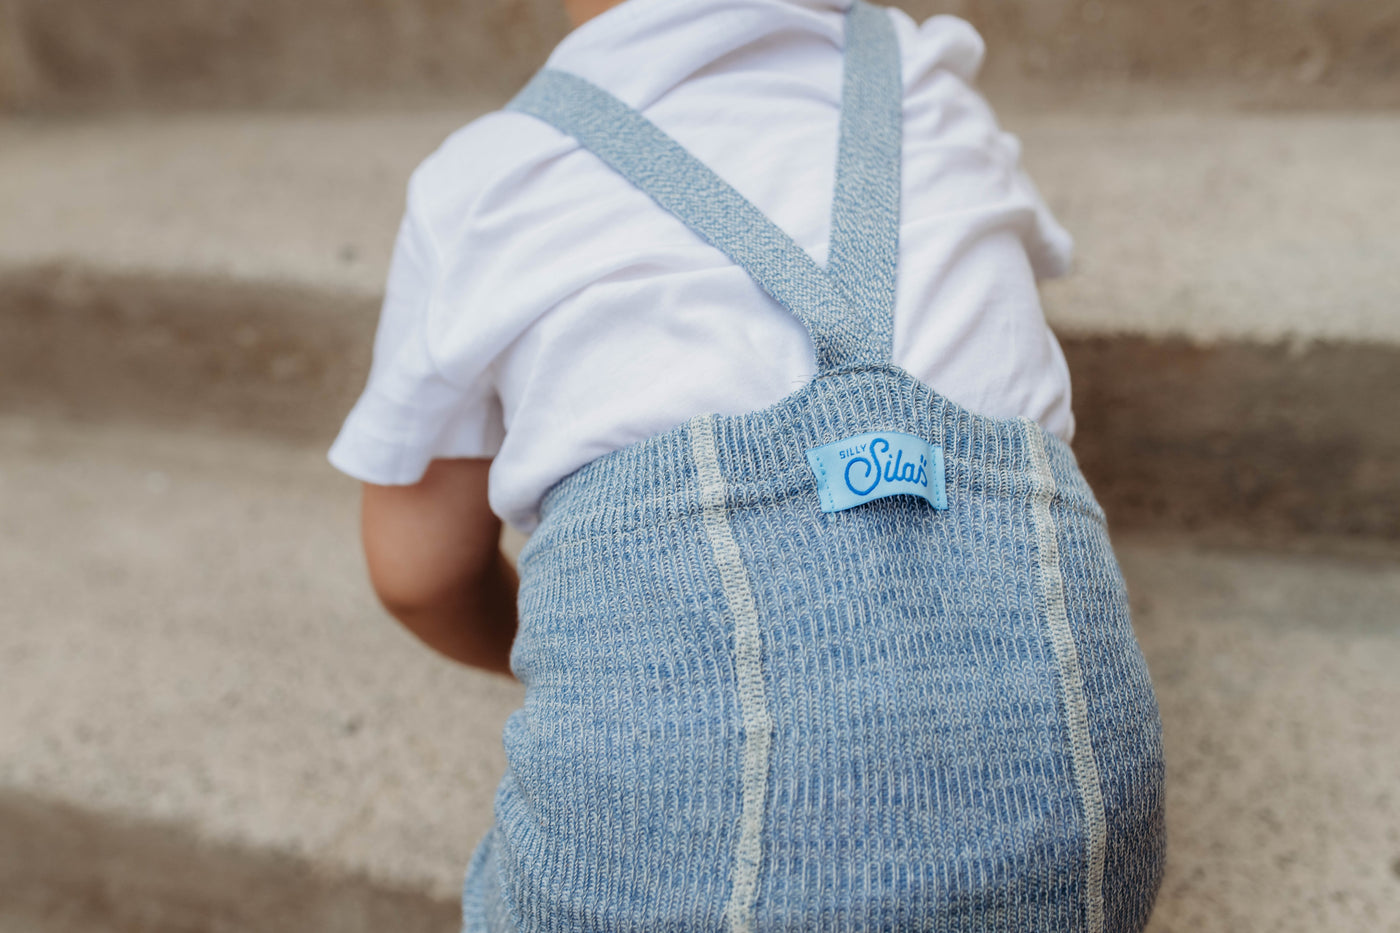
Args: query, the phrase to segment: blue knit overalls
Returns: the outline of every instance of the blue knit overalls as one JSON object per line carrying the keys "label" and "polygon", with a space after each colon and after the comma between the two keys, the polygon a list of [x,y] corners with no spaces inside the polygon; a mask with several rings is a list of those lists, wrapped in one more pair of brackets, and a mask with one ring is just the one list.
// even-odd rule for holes
{"label": "blue knit overalls", "polygon": [[771,407],[742,416],[707,415],[598,459],[558,483],[544,499],[541,523],[520,556],[519,630],[510,661],[527,694],[503,731],[508,768],[495,796],[495,822],[468,865],[463,902],[466,931],[795,931],[1139,931],[1147,922],[1164,864],[1163,771],[1158,713],[1102,513],[1067,446],[1032,420],[987,418],[959,408],[890,362],[899,219],[902,86],[897,43],[886,10],[857,3],[849,14],[829,266],[825,271],[752,205],[638,113],[581,78],[542,70],[510,106],[549,122],[574,138],[743,267],[810,330],[818,371],[807,385]]}

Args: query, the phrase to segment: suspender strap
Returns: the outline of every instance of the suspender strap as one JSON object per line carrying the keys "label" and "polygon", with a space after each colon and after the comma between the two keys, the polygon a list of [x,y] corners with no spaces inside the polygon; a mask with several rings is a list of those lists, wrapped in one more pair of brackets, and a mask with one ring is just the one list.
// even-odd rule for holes
{"label": "suspender strap", "polygon": [[819,370],[838,365],[858,343],[842,293],[804,251],[745,198],[637,112],[585,80],[560,71],[545,70],[538,73],[509,107],[537,116],[575,138],[600,159],[748,271],[767,292],[802,321],[813,337]]}
{"label": "suspender strap", "polygon": [[903,89],[898,41],[886,10],[858,1],[849,13],[847,23],[838,162],[832,212],[831,238],[827,268],[866,322],[868,353],[882,361],[891,360],[899,241]]}
{"label": "suspender strap", "polygon": [[738,264],[806,326],[813,340],[819,372],[854,363],[885,363],[890,359],[895,272],[898,248],[899,169],[902,95],[897,43],[886,12],[857,1],[847,20],[847,52],[831,248],[833,271],[830,275],[755,206],[638,112],[586,80],[558,70],[542,69],[509,105],[509,109],[533,115],[573,138]]}

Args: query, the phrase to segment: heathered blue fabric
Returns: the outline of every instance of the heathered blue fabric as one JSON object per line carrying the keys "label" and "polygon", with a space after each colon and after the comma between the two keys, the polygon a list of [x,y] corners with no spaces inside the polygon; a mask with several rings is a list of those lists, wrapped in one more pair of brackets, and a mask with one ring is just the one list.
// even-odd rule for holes
{"label": "heathered blue fabric", "polygon": [[899,235],[903,93],[898,46],[886,10],[860,2],[850,11],[846,46],[836,174],[827,272],[842,288],[866,334],[863,344],[870,362],[881,363],[891,359]]}
{"label": "heathered blue fabric", "polygon": [[[504,730],[508,769],[495,798],[495,825],[473,854],[463,890],[466,931],[1138,931],[1145,925],[1163,871],[1161,726],[1102,513],[1066,445],[1030,419],[991,419],[965,411],[888,362],[898,219],[898,49],[884,11],[858,3],[850,14],[831,270],[826,273],[741,197],[633,111],[576,78],[541,73],[514,105],[570,133],[743,265],[811,329],[822,367],[811,383],[770,408],[740,416],[707,416],[594,461],[558,484],[544,500],[541,524],[521,555],[520,627],[511,660],[527,696]],[[804,451],[868,431],[906,432],[945,450],[948,510],[906,495],[823,513]]]}

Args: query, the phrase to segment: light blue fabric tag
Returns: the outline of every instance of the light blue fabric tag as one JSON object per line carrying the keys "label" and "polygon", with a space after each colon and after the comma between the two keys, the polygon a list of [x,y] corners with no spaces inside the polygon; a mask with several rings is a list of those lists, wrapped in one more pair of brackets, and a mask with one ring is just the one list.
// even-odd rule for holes
{"label": "light blue fabric tag", "polygon": [[896,432],[872,432],[858,435],[807,450],[807,458],[816,477],[821,505],[824,512],[842,511],[867,502],[895,495],[914,495],[925,499],[937,509],[947,509],[943,450],[918,437]]}

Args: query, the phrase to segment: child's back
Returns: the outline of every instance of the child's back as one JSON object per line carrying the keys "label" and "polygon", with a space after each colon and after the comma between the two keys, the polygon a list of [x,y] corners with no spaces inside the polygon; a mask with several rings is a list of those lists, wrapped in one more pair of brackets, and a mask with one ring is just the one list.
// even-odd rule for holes
{"label": "child's back", "polygon": [[[987,241],[1019,256],[970,263],[1033,287],[1026,249],[1053,267],[1056,230],[1016,175],[1000,136],[957,134],[957,107],[933,107],[901,129],[909,80],[958,80],[947,73],[920,76],[884,11],[857,4],[846,19],[840,164],[820,191],[805,179],[790,200],[783,151],[755,138],[741,156],[764,166],[733,190],[626,104],[666,106],[648,99],[649,76],[606,90],[562,71],[543,71],[498,121],[503,132],[541,135],[549,155],[455,206],[466,242],[509,299],[523,289],[545,305],[531,321],[501,325],[486,298],[472,307],[435,304],[428,329],[380,371],[412,388],[413,354],[453,415],[442,423],[482,442],[507,425],[492,499],[523,526],[535,523],[528,488],[538,487],[539,525],[521,557],[520,627],[510,661],[528,690],[504,732],[509,768],[495,799],[496,825],[478,847],[465,879],[464,918],[469,930],[1137,930],[1146,924],[1163,864],[1160,727],[1102,514],[1065,444],[1044,422],[1069,430],[1063,366],[1038,314],[985,297],[993,286],[959,264]],[[896,364],[1003,351],[1014,390],[974,415]],[[830,17],[775,1],[705,3],[724,12],[710,73],[743,56],[732,19],[786,11],[817,25]],[[825,239],[803,197],[832,210],[826,271],[746,201],[787,203],[811,243]],[[483,362],[457,386],[501,399],[504,424],[485,422],[484,405],[454,407],[451,375],[437,368],[473,345]],[[923,146],[954,148],[957,157],[927,156],[956,180],[923,177]],[[552,479],[562,463],[547,438],[558,431],[580,462]],[[589,331],[610,313],[626,317],[625,333],[608,329],[601,349]],[[656,0],[616,8],[640,20],[669,6]],[[616,344],[657,357],[629,370]],[[926,182],[947,199],[932,205],[910,194]],[[592,417],[623,428],[567,434]],[[597,228],[592,243],[567,219],[570,210]],[[659,62],[699,87],[692,63]],[[739,92],[715,90],[716,121]],[[735,273],[754,277],[748,293],[728,279]]]}
{"label": "child's back", "polygon": [[[736,415],[771,404],[803,385],[814,372],[812,343],[799,323],[734,264],[575,142],[533,118],[509,111],[487,115],[454,136],[416,172],[390,278],[371,382],[331,455],[336,465],[363,480],[386,484],[413,482],[432,457],[495,457],[490,500],[496,512],[521,530],[534,528],[541,498],[555,482],[601,454],[674,427],[701,411]],[[1034,277],[1063,272],[1072,246],[1017,166],[1018,147],[969,84],[981,60],[982,41],[964,20],[936,16],[921,27],[892,10],[903,59],[905,110],[900,258],[893,360],[946,396],[983,415],[1032,417],[1067,442],[1073,433],[1068,372],[1041,312]],[[632,0],[583,25],[560,44],[549,65],[587,78],[640,110],[749,199],[821,264],[827,259],[843,65],[844,3],[839,0]]]}

